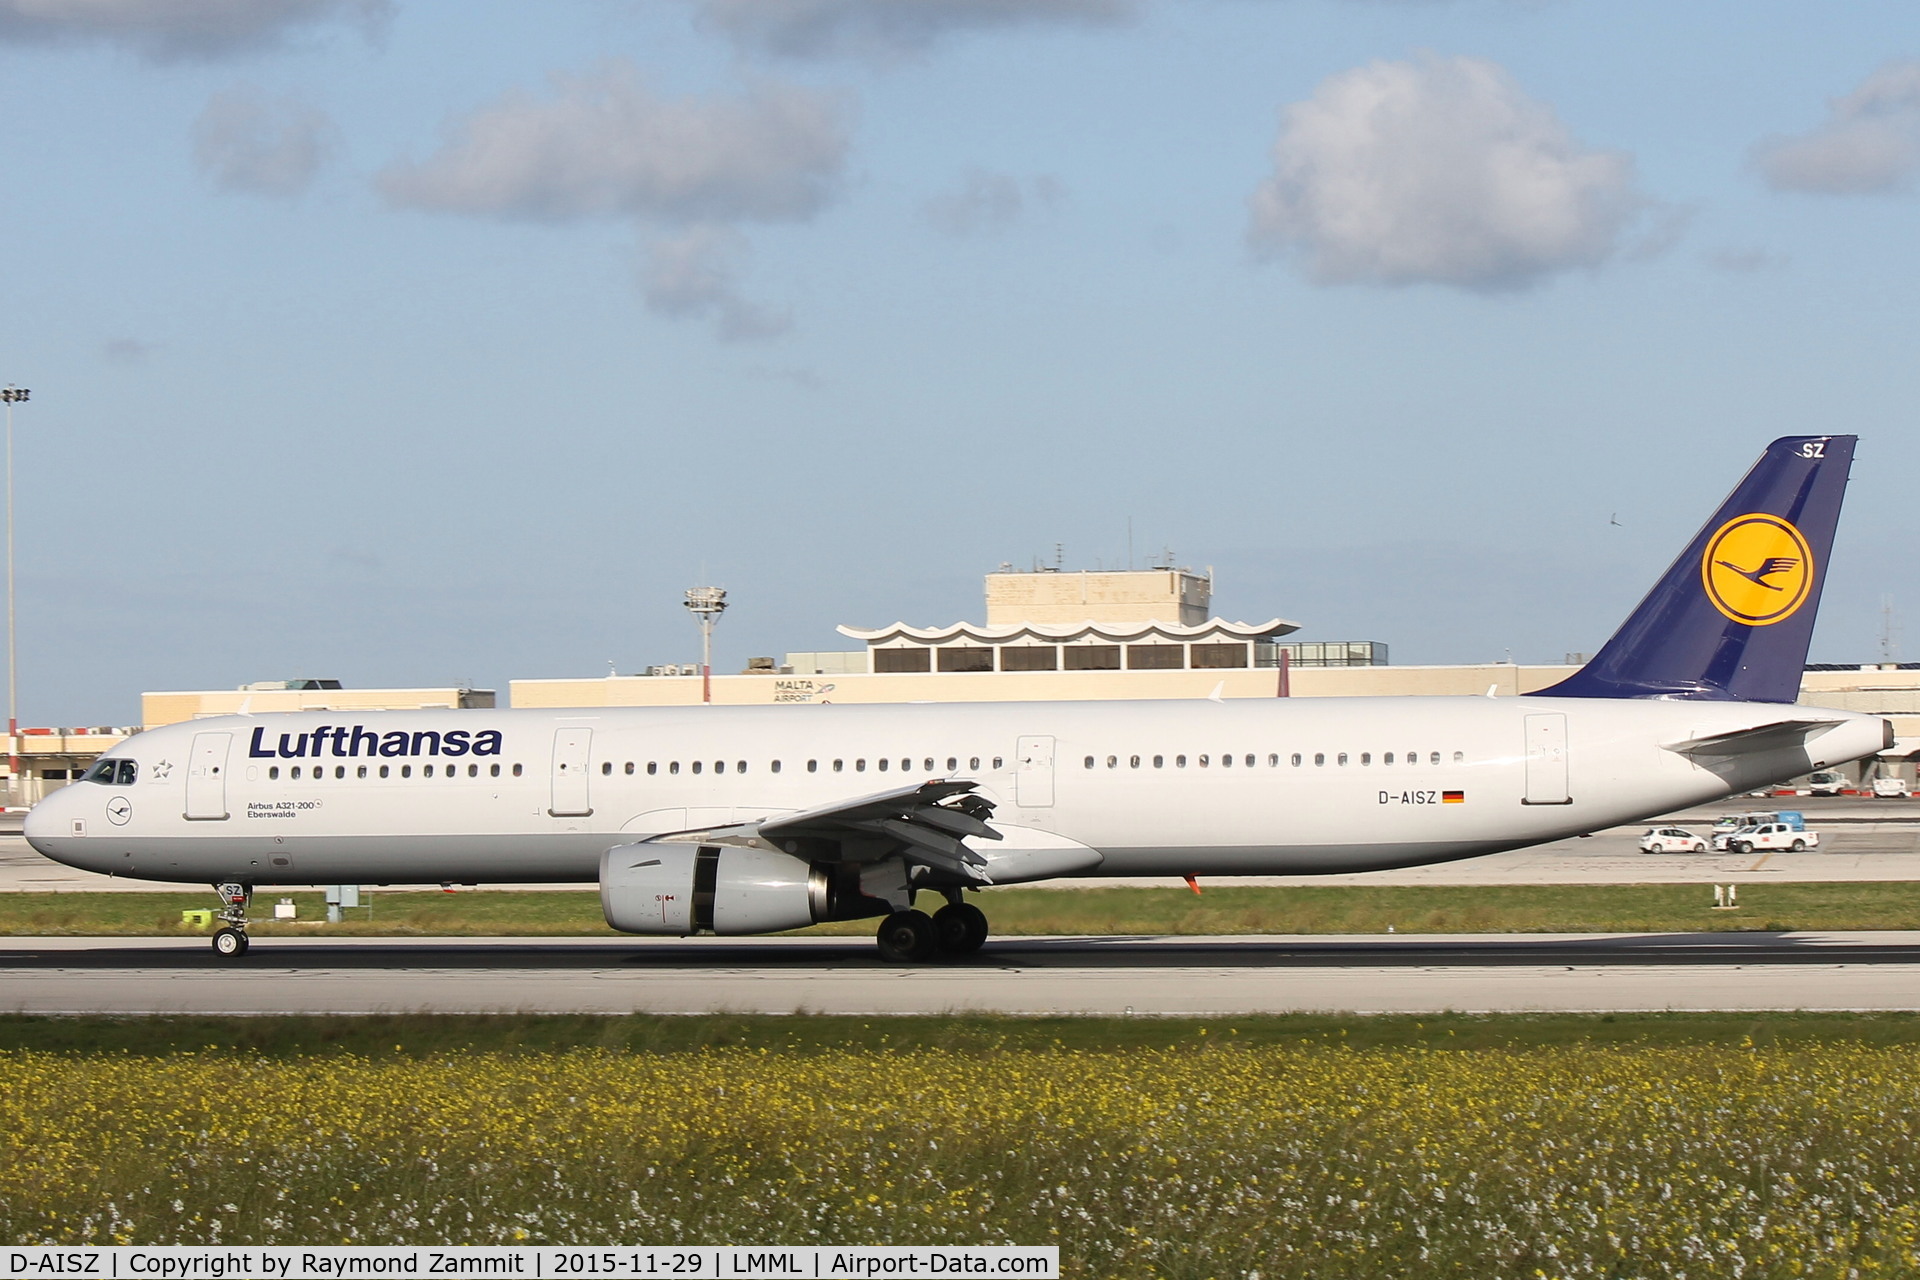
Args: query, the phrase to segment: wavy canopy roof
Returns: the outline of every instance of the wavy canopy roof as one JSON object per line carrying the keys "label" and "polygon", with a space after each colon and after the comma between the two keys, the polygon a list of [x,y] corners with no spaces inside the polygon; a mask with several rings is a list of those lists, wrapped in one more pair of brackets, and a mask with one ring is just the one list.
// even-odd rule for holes
{"label": "wavy canopy roof", "polygon": [[1277,618],[1258,624],[1230,622],[1216,617],[1202,624],[1188,625],[1158,622],[1124,624],[1087,622],[1067,624],[1026,623],[989,625],[961,622],[938,628],[919,628],[900,622],[875,630],[840,625],[838,632],[874,647],[903,640],[930,646],[965,641],[983,644],[999,644],[1026,639],[1059,643],[1094,641],[1113,643],[1138,642],[1155,636],[1167,641],[1248,640],[1285,636],[1300,629],[1297,623]]}

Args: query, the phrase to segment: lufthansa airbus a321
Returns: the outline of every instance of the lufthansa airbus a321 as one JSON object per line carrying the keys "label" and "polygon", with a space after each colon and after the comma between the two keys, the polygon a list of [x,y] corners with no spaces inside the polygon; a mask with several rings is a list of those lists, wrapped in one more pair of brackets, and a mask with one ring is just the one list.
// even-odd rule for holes
{"label": "lufthansa airbus a321", "polygon": [[[1047,878],[1337,873],[1437,863],[1542,843],[1677,810],[1868,755],[1892,742],[1882,718],[1794,705],[1855,443],[1850,435],[1776,440],[1597,656],[1568,680],[1531,696],[1161,701],[266,714],[193,721],[137,734],[31,811],[26,838],[48,858],[110,876],[215,884],[225,925],[212,940],[223,956],[248,951],[246,906],[255,887],[300,884],[598,882],[608,924],[639,935],[755,934],[876,916],[881,953],[899,963],[973,953],[990,932],[969,891]],[[929,915],[916,907],[926,894],[945,904]]]}

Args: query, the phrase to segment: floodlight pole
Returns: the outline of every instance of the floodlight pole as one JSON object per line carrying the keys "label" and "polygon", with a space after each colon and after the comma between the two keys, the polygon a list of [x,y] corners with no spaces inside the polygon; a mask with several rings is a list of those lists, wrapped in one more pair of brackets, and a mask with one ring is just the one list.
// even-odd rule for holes
{"label": "floodlight pole", "polygon": [[686,591],[684,604],[695,616],[701,629],[703,646],[702,677],[702,704],[711,704],[711,637],[713,628],[719,616],[727,607],[725,589],[710,586],[693,588]]}
{"label": "floodlight pole", "polygon": [[17,653],[15,615],[15,565],[14,542],[15,516],[13,456],[13,405],[30,399],[30,390],[9,385],[0,389],[0,401],[4,401],[6,409],[6,544],[7,568],[8,719],[10,799],[17,805],[20,799],[20,769],[17,712]]}

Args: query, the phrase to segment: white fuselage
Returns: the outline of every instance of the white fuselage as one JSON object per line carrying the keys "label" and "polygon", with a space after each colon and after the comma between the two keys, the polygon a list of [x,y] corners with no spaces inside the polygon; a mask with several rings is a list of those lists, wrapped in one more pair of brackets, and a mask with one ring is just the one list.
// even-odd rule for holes
{"label": "white fuselage", "polygon": [[[1100,851],[1096,875],[1333,873],[1438,862],[1544,842],[1682,808],[1880,750],[1884,720],[1766,703],[1520,698],[1358,698],[531,711],[317,712],[212,718],[143,732],[110,753],[137,766],[132,785],[74,784],[50,795],[28,816],[27,837],[41,853],[78,868],[151,880],[258,884],[593,881],[607,847],[665,832],[713,827],[818,807],[940,776],[976,780],[998,823],[1050,832]],[[1779,720],[1814,717],[1839,723],[1816,731],[1805,745],[1715,759],[1676,753],[1671,745]]]}

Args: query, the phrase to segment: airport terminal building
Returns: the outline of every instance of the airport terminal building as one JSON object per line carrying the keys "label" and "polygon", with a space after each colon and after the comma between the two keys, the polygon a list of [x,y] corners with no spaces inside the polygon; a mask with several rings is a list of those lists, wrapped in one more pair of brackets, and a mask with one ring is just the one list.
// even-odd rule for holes
{"label": "airport terminal building", "polygon": [[[1549,687],[1578,669],[1575,663],[1391,666],[1382,641],[1298,641],[1299,624],[1277,617],[1261,622],[1230,621],[1211,615],[1212,577],[1177,568],[1105,572],[1014,571],[1004,566],[986,577],[985,622],[837,628],[859,648],[788,652],[782,661],[752,659],[745,671],[704,680],[694,663],[649,667],[644,674],[511,680],[509,706],[544,709],[699,705],[708,691],[713,703],[729,705],[1368,696],[1514,696]],[[409,689],[346,689],[336,680],[303,679],[252,684],[228,690],[153,692],[142,695],[143,728],[217,715],[291,710],[484,709],[497,705],[494,691],[455,686]],[[1898,739],[1881,757],[1852,767],[1858,777],[1897,776],[1913,781],[1920,752],[1920,664],[1815,665],[1806,671],[1799,703],[1888,716]],[[18,791],[7,778],[10,805],[27,805],[82,771],[135,728],[23,729]]]}

